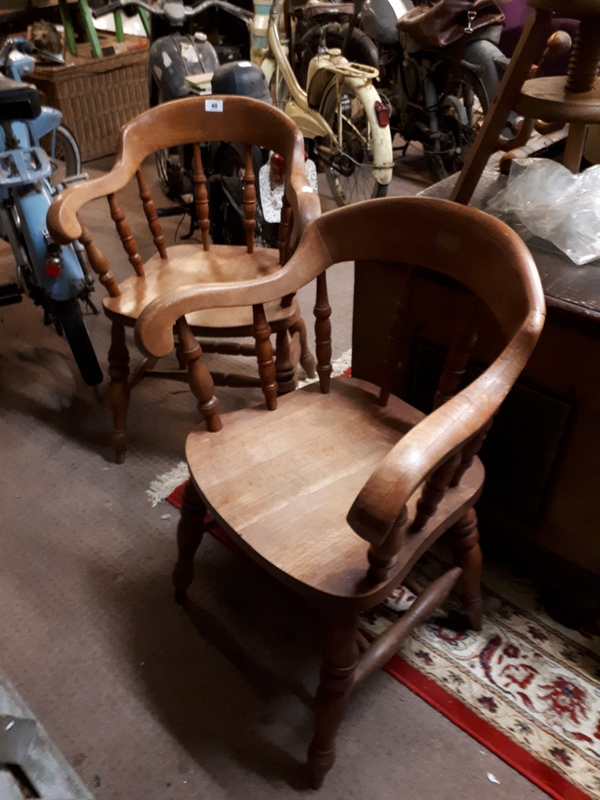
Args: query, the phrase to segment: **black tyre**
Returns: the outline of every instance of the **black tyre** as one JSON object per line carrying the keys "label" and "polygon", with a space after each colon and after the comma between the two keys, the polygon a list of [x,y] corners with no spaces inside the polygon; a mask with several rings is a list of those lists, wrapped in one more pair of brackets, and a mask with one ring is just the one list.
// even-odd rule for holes
{"label": "black tyre", "polygon": [[[335,80],[329,84],[324,93],[320,109],[322,114],[336,135],[335,141],[323,141],[317,144],[327,181],[335,201],[340,206],[376,197],[387,196],[388,186],[377,182],[373,172],[373,155],[369,125],[364,108],[356,96],[353,88],[344,83],[339,88]],[[336,139],[341,123],[341,141]]]}
{"label": "black tyre", "polygon": [[489,105],[488,94],[478,76],[474,72],[459,66],[450,72],[440,103],[438,114],[440,136],[433,147],[424,146],[426,161],[433,181],[437,182],[462,169],[466,154],[473,143],[482,124]]}
{"label": "black tyre", "polygon": [[55,185],[65,178],[82,173],[82,164],[80,151],[75,136],[67,126],[61,124],[53,131],[42,138],[41,144],[56,167],[52,180]]}
{"label": "black tyre", "polygon": [[68,300],[53,303],[52,315],[59,333],[64,333],[84,382],[89,386],[96,386],[102,382],[103,375],[84,321],[79,301],[76,297]]}

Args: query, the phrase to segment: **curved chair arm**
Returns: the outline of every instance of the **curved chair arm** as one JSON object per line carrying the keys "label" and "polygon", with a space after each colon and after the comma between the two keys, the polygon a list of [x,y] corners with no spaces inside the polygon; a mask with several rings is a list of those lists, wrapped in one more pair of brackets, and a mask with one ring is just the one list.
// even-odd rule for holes
{"label": "curved chair arm", "polygon": [[124,169],[121,162],[117,162],[111,171],[88,182],[79,184],[69,187],[58,195],[54,200],[48,212],[47,219],[47,226],[51,237],[57,244],[67,244],[79,238],[82,234],[82,228],[77,216],[80,209],[87,203],[123,189],[135,174],[137,165],[128,171]]}
{"label": "curved chair arm", "polygon": [[177,319],[193,312],[213,308],[237,307],[270,302],[294,293],[314,279],[325,269],[332,264],[330,254],[322,239],[318,230],[313,222],[310,227],[313,234],[310,239],[304,238],[301,247],[301,254],[298,250],[278,271],[263,279],[243,282],[204,284],[176,290],[157,298],[144,309],[135,325],[135,337],[138,348],[147,356],[158,358],[169,354],[174,348],[173,330]]}
{"label": "curved chair arm", "polygon": [[410,497],[432,472],[456,452],[493,417],[521,372],[534,348],[543,327],[545,314],[540,308],[531,311],[515,336],[498,357],[482,375],[420,422],[399,441],[374,471],[357,496],[347,516],[348,522],[360,537],[376,545],[382,543],[391,531]]}
{"label": "curved chair arm", "polygon": [[198,96],[171,101],[144,112],[123,127],[119,139],[117,160],[110,172],[91,181],[67,188],[54,201],[48,213],[47,223],[50,234],[57,243],[64,244],[79,238],[82,231],[76,214],[86,203],[123,189],[135,175],[146,157],[158,150],[204,141],[245,141],[278,152],[283,156],[288,179],[287,196],[294,214],[293,242],[297,240],[308,222],[321,214],[317,193],[308,185],[304,157],[304,143],[301,132],[290,119],[278,109],[259,101],[237,96],[211,96],[211,100],[223,100],[223,113],[205,112],[205,97]]}

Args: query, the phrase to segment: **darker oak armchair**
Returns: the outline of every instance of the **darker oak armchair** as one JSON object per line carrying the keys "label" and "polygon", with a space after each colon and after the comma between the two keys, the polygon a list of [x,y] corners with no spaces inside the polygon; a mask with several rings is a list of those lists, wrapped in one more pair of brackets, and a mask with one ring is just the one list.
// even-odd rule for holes
{"label": "darker oak armchair", "polygon": [[[173,574],[177,600],[183,601],[193,577],[193,560],[204,531],[207,510],[234,542],[259,566],[305,598],[323,618],[328,634],[315,709],[315,733],[308,755],[310,784],[318,788],[335,760],[334,741],[351,689],[395,652],[414,626],[427,617],[459,582],[466,618],[473,629],[481,626],[480,551],[474,505],[482,489],[484,470],[476,455],[492,419],[529,358],[543,326],[546,305],[536,267],[525,245],[507,226],[479,211],[441,200],[418,198],[373,200],[327,213],[308,225],[297,251],[281,270],[260,283],[183,288],[146,307],[135,329],[140,348],[158,357],[171,350],[173,324],[191,311],[249,303],[265,328],[264,304],[316,280],[315,327],[319,382],[283,396],[277,402],[227,413],[221,421],[208,372],[202,375],[205,399],[213,404],[213,432],[201,425],[188,436],[186,452],[192,478],[185,491],[178,533],[179,557]],[[390,337],[380,387],[352,377],[331,378],[331,334],[326,270],[337,262],[374,260],[390,262],[407,276]],[[410,305],[410,274],[416,265],[462,283],[472,295],[473,312],[466,315],[441,375],[433,411],[427,416],[389,392],[403,333],[403,314]],[[408,576],[417,559],[444,533],[449,534],[456,564],[420,593],[412,608],[372,645],[359,633],[359,614],[375,606]],[[502,333],[503,343],[494,362],[467,387],[459,386],[475,338],[477,307],[488,306]],[[265,394],[268,399],[275,373],[266,330],[259,353]]]}
{"label": "darker oak armchair", "polygon": [[[210,103],[223,103],[220,112],[211,111],[204,97],[183,98],[151,108],[125,125],[121,131],[117,161],[110,172],[87,183],[80,183],[65,190],[53,203],[48,216],[48,229],[56,242],[82,241],[92,266],[108,293],[102,304],[112,324],[111,345],[108,356],[110,380],[108,399],[114,416],[112,437],[117,463],[125,459],[130,390],[143,376],[188,380],[205,416],[211,417],[198,394],[194,364],[201,352],[196,336],[210,339],[205,349],[227,354],[254,355],[254,345],[230,341],[239,337],[261,337],[247,306],[193,313],[177,322],[179,370],[155,370],[156,359],[146,359],[130,374],[125,328],[133,327],[145,307],[180,288],[194,288],[204,283],[250,281],[276,273],[287,259],[306,223],[320,214],[319,198],[306,179],[304,141],[296,125],[280,110],[251,98],[210,96]],[[212,143],[217,144],[234,142],[244,155],[240,172],[243,185],[243,227],[245,244],[217,244],[221,231],[216,230],[209,206],[211,175],[207,175],[203,163]],[[188,160],[197,231],[196,239],[167,245],[151,188],[157,181],[153,157],[174,150]],[[277,342],[275,390],[281,393],[294,388],[298,359],[309,376],[314,375],[314,359],[308,348],[305,326],[293,292],[274,299],[265,306],[265,316]],[[256,147],[274,152],[283,159],[285,189],[278,234],[278,248],[260,246],[256,239]],[[133,267],[133,275],[119,281],[117,264],[110,265],[78,213],[89,201],[106,197],[123,250],[121,260]],[[116,194],[136,182],[142,210],[143,231],[134,231]],[[237,386],[256,385],[257,378],[222,373],[214,378],[221,384]],[[154,244],[155,253],[144,260],[136,239]]]}

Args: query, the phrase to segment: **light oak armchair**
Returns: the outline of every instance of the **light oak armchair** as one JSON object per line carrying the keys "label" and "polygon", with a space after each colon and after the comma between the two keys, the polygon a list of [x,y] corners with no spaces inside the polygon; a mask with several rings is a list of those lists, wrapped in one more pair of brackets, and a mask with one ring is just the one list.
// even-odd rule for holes
{"label": "light oak armchair", "polygon": [[[140,348],[157,357],[171,350],[173,325],[187,313],[250,302],[257,317],[264,320],[264,305],[316,280],[315,324],[319,382],[278,398],[276,410],[268,398],[275,371],[266,335],[261,359],[266,404],[229,413],[217,422],[218,406],[207,371],[202,375],[204,394],[214,410],[213,432],[200,425],[187,439],[186,454],[192,478],[185,491],[178,533],[179,557],[174,573],[177,600],[183,602],[193,577],[193,560],[204,531],[207,510],[232,540],[260,567],[306,599],[323,618],[328,634],[315,711],[315,733],[308,755],[310,784],[317,788],[335,760],[334,741],[351,689],[392,655],[415,626],[433,612],[459,580],[467,624],[479,629],[482,617],[480,582],[481,555],[474,505],[483,487],[484,471],[477,454],[492,419],[529,358],[542,329],[545,313],[544,297],[536,267],[524,243],[507,226],[480,211],[441,200],[418,198],[373,200],[327,213],[309,225],[294,255],[280,271],[258,283],[180,289],[146,307],[135,326]],[[327,290],[327,269],[338,262],[375,260],[389,262],[406,276],[379,386],[351,377],[331,379],[331,311]],[[410,307],[411,272],[416,265],[462,283],[473,294],[473,306],[447,355],[432,413],[426,415],[389,392],[404,329],[403,316]],[[406,578],[421,555],[445,532],[449,535],[456,564],[421,592],[411,609],[372,645],[359,632],[359,614],[375,606]],[[460,384],[474,341],[480,304],[491,310],[505,340],[493,363],[467,387]]]}
{"label": "light oak armchair", "polygon": [[[256,100],[234,96],[210,96],[210,102],[222,102],[221,112],[207,110],[205,97],[187,98],[160,105],[143,113],[122,127],[116,164],[106,175],[68,188],[54,201],[48,216],[48,228],[55,241],[63,243],[79,239],[85,247],[91,264],[108,293],[102,304],[112,326],[111,345],[108,357],[110,381],[108,396],[113,415],[112,439],[117,462],[125,459],[130,389],[145,376],[187,380],[199,400],[201,412],[209,417],[211,413],[198,393],[194,365],[202,350],[195,337],[221,340],[242,337],[262,338],[262,321],[254,319],[248,306],[193,313],[177,321],[179,370],[155,370],[156,359],[144,360],[131,376],[125,330],[134,326],[145,307],[176,289],[197,287],[205,283],[250,281],[274,274],[284,264],[307,223],[321,213],[318,197],[306,179],[304,141],[297,127],[280,110]],[[167,246],[151,189],[152,183],[141,168],[150,155],[185,147],[193,165],[193,191],[199,240]],[[217,244],[212,241],[209,196],[202,155],[209,143],[233,142],[245,149],[243,176],[245,245]],[[293,292],[269,302],[265,307],[265,319],[278,340],[274,394],[294,389],[298,357],[308,376],[314,375],[314,360],[308,348],[305,326]],[[256,177],[253,156],[258,146],[282,156],[285,174],[284,206],[281,215],[278,249],[259,246],[255,241]],[[106,196],[123,250],[122,261],[129,261],[135,274],[120,282],[78,213],[87,202]],[[139,235],[152,239],[157,253],[143,262],[129,221],[116,194],[136,180],[148,228]],[[215,344],[211,341],[204,349],[230,354],[254,355],[256,347],[229,341]],[[229,373],[215,376],[216,383],[237,386],[256,385],[258,379]]]}

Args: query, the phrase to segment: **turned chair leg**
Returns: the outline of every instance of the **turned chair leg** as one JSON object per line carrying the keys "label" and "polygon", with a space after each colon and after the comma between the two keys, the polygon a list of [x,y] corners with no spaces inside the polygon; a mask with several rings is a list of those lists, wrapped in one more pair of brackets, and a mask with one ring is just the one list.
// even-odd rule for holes
{"label": "turned chair leg", "polygon": [[481,630],[483,610],[483,601],[481,591],[481,583],[482,555],[479,543],[479,534],[475,510],[471,508],[453,527],[450,531],[454,556],[456,564],[464,570],[461,579],[461,589],[464,612],[472,629]]}
{"label": "turned chair leg", "polygon": [[194,579],[194,559],[206,528],[205,519],[207,512],[206,504],[202,500],[191,480],[185,486],[182,498],[181,515],[177,530],[178,558],[172,574],[173,583],[175,588],[175,601],[181,605],[186,599],[187,590]]}
{"label": "turned chair leg", "polygon": [[127,444],[127,418],[130,394],[129,375],[129,355],[126,343],[125,328],[124,323],[113,320],[111,332],[111,344],[108,355],[108,359],[110,382],[107,395],[109,405],[112,411],[113,420],[112,441],[115,452],[116,463],[124,463]]}
{"label": "turned chair leg", "polygon": [[315,699],[315,734],[308,752],[308,769],[310,786],[315,789],[321,786],[326,774],[335,763],[335,738],[344,714],[354,682],[354,676],[359,658],[358,633],[358,620],[356,614],[350,620],[333,625],[325,648],[324,659],[321,670],[321,679]]}
{"label": "turned chair leg", "polygon": [[300,345],[300,363],[308,378],[314,378],[317,376],[316,367],[316,361],[309,347],[306,325],[302,317],[299,317],[289,329],[290,336],[298,334]]}
{"label": "turned chair leg", "polygon": [[278,394],[283,394],[294,390],[295,386],[296,370],[291,358],[290,347],[290,339],[288,334],[288,330],[279,330],[276,335],[276,359],[275,363],[276,371],[276,380],[278,388]]}

